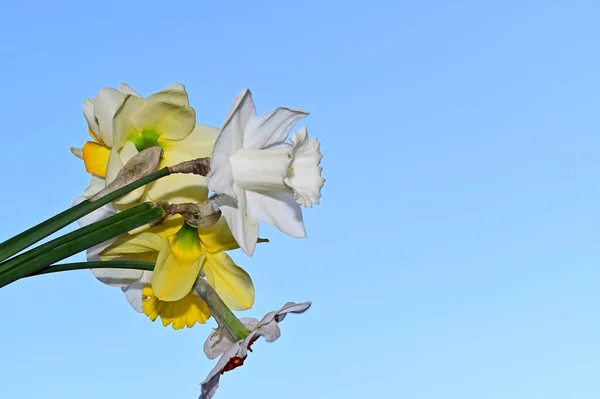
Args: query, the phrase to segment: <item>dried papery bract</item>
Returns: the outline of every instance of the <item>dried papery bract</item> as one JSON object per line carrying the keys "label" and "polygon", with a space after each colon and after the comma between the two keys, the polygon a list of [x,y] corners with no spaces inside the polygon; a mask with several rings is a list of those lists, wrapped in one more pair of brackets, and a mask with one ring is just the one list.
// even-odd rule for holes
{"label": "dried papery bract", "polygon": [[102,190],[92,197],[88,201],[93,202],[131,183],[149,175],[157,170],[163,151],[159,146],[152,146],[140,152],[127,162],[125,166],[120,170],[115,179]]}
{"label": "dried papery bract", "polygon": [[213,196],[201,203],[168,204],[164,206],[167,215],[173,215],[178,214],[183,217],[187,224],[195,228],[204,228],[212,226],[218,221],[221,216],[221,212],[218,207],[217,196]]}

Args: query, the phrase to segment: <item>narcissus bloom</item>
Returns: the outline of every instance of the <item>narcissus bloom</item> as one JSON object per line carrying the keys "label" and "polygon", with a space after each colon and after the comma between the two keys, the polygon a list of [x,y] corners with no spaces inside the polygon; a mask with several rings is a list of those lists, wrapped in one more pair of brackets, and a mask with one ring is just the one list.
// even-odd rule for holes
{"label": "narcissus bloom", "polygon": [[211,171],[207,177],[209,188],[219,194],[219,206],[241,248],[249,255],[253,255],[259,231],[258,220],[273,225],[286,234],[299,238],[306,237],[300,205],[310,207],[314,203],[318,204],[324,180],[321,176],[319,141],[315,139],[309,140],[306,128],[294,133],[289,143],[285,142],[291,128],[299,120],[309,114],[305,111],[287,108],[279,108],[258,116],[249,90],[244,90],[236,99],[215,143],[211,164]]}
{"label": "narcissus bloom", "polygon": [[[224,251],[239,248],[223,218],[213,226],[207,228],[195,229],[185,224],[182,217],[175,216],[160,225],[149,228],[140,233],[125,235],[90,248],[87,252],[87,261],[111,260],[156,262],[155,272],[129,269],[105,268],[92,269],[93,276],[107,285],[121,288],[130,304],[136,311],[144,313],[153,321],[160,317],[164,326],[172,325],[174,329],[193,326],[196,322],[203,323],[211,316],[205,303],[193,294],[191,288],[200,273],[204,275],[209,283],[229,307],[236,310],[244,310],[252,307],[254,300],[254,287],[250,276],[231,259]],[[116,210],[110,205],[106,205],[77,221],[82,227],[116,214]],[[84,200],[84,196],[74,200],[74,205]]]}
{"label": "narcissus bloom", "polygon": [[[219,129],[195,123],[195,112],[189,105],[188,95],[183,85],[177,83],[144,99],[127,85],[122,84],[119,91],[109,88],[102,89],[95,99],[89,99],[84,102],[84,112],[93,141],[87,142],[82,149],[72,148],[72,152],[83,160],[87,171],[93,175],[90,184],[84,195],[89,198],[113,180],[125,163],[138,152],[151,146],[160,146],[164,151],[159,168],[195,158],[210,156]],[[208,191],[204,177],[181,174],[177,174],[163,178],[133,192],[115,202],[120,209],[134,202],[150,200],[156,201],[167,200],[173,203],[201,201],[207,197]]]}
{"label": "narcissus bloom", "polygon": [[288,313],[302,313],[310,307],[311,302],[299,303],[288,302],[283,307],[276,311],[271,312],[264,316],[261,321],[253,318],[242,318],[240,320],[251,333],[244,339],[234,342],[228,332],[222,327],[215,329],[210,335],[204,345],[204,351],[209,359],[214,359],[221,354],[221,356],[216,365],[211,371],[206,379],[201,384],[202,391],[200,399],[208,399],[212,398],[218,388],[221,375],[242,365],[247,357],[248,351],[252,351],[251,345],[262,335],[268,343],[276,340],[280,337],[281,333],[278,323],[282,321]]}
{"label": "narcissus bloom", "polygon": [[[210,314],[200,300],[191,295],[193,285],[201,272],[208,282],[228,306],[235,310],[245,310],[252,307],[254,300],[254,287],[250,276],[231,259],[224,251],[239,248],[223,218],[212,227],[197,229],[189,226],[179,217],[174,217],[162,225],[157,226],[140,233],[122,236],[100,253],[100,260],[155,260],[156,264],[150,283],[143,287],[141,295],[144,299],[142,307],[145,314],[154,319],[160,315],[164,323],[183,311],[182,305],[188,312],[196,312],[195,320],[202,323]],[[118,280],[120,273],[128,273],[132,270],[119,271],[112,269],[104,269],[111,270],[111,277]],[[189,326],[189,320],[184,324]]]}

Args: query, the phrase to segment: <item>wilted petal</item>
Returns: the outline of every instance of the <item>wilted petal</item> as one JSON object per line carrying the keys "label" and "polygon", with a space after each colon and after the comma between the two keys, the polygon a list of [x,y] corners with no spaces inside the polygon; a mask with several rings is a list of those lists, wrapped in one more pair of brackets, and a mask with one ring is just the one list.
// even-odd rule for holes
{"label": "wilted petal", "polygon": [[[207,357],[212,360],[224,353],[230,346],[234,344],[234,340],[224,327],[219,327],[214,329],[205,342],[204,347],[204,351]],[[260,322],[254,318],[241,318],[239,319],[246,328],[251,332]]]}

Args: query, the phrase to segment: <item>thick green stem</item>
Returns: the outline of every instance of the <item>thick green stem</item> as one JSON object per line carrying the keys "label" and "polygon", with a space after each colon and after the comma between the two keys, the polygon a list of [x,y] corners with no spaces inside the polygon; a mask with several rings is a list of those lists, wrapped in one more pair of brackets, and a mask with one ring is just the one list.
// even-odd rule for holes
{"label": "thick green stem", "polygon": [[242,340],[246,338],[249,335],[250,331],[246,329],[242,322],[237,318],[208,283],[202,278],[198,278],[194,287],[194,293],[207,304],[212,314],[216,319],[218,324],[226,329],[235,341]]}
{"label": "thick green stem", "polygon": [[4,274],[0,275],[0,288],[9,284],[19,279],[30,275],[42,270],[56,262],[69,257],[77,253],[134,229],[161,218],[164,216],[164,211],[161,207],[157,207],[128,218],[114,222],[114,218],[119,216],[118,214],[110,218],[113,222],[102,228],[95,230],[84,236],[69,242],[48,252],[39,255],[31,260],[8,267]]}
{"label": "thick green stem", "polygon": [[166,167],[149,175],[131,183],[93,202],[86,200],[79,204],[66,210],[51,218],[19,234],[0,244],[0,262],[5,260],[33,244],[39,241],[89,213],[113,201],[134,190],[160,178],[164,177],[170,174],[170,168]]}
{"label": "thick green stem", "polygon": [[12,258],[0,264],[0,275],[10,268],[28,261],[34,258],[40,254],[44,253],[63,245],[71,241],[85,236],[98,229],[106,227],[119,220],[123,220],[136,215],[153,208],[153,204],[149,203],[144,203],[119,213],[112,217],[104,219],[79,229],[48,242],[22,254]]}
{"label": "thick green stem", "polygon": [[109,268],[142,270],[149,271],[153,271],[155,266],[155,262],[127,261],[92,261],[88,262],[80,262],[57,264],[38,271],[31,274],[26,277],[29,277],[60,272],[79,270],[98,269]]}

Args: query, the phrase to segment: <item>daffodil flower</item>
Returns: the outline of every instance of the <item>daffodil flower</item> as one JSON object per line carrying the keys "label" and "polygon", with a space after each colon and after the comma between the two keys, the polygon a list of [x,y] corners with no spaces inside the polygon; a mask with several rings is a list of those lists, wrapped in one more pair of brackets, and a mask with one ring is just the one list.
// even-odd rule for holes
{"label": "daffodil flower", "polygon": [[[141,290],[142,311],[153,320],[160,316],[164,324],[172,321],[174,328],[193,325],[193,320],[203,323],[210,315],[208,307],[192,294],[193,285],[201,273],[229,307],[235,310],[246,310],[253,306],[254,298],[254,287],[250,276],[231,259],[224,251],[239,248],[223,218],[213,226],[196,230],[185,223],[181,217],[174,217],[163,224],[149,229],[143,232],[120,237],[100,253],[100,260],[136,260],[155,261],[156,265],[151,280],[140,281],[147,275],[142,273],[135,282],[127,281],[132,289]],[[101,281],[114,285],[110,280],[120,283],[127,279],[132,270],[104,269]]]}
{"label": "daffodil flower", "polygon": [[247,357],[248,351],[252,351],[251,345],[262,335],[268,343],[276,340],[280,337],[281,333],[278,323],[282,321],[288,313],[303,313],[310,307],[311,303],[307,302],[298,304],[293,302],[288,302],[283,307],[276,311],[270,312],[259,321],[253,318],[243,318],[239,320],[250,330],[250,334],[244,339],[235,342],[226,330],[222,327],[215,329],[209,336],[204,346],[205,353],[209,359],[214,359],[221,354],[221,356],[216,365],[211,371],[207,377],[201,384],[201,394],[200,399],[209,399],[213,397],[219,385],[221,375],[242,365]]}
{"label": "daffodil flower", "polygon": [[[84,112],[93,141],[88,141],[81,149],[71,148],[72,152],[83,160],[87,171],[92,174],[90,184],[84,193],[87,198],[91,197],[111,182],[126,162],[138,152],[151,146],[160,146],[164,151],[159,168],[189,160],[210,155],[218,129],[195,123],[195,112],[189,105],[188,95],[183,85],[177,83],[144,99],[127,85],[122,84],[119,91],[108,88],[102,89],[95,99],[89,99],[84,102]],[[171,202],[196,202],[205,199],[208,193],[205,179],[199,176],[178,174],[166,177],[136,190],[115,202],[121,210],[136,202],[150,200],[156,201],[167,200]]]}
{"label": "daffodil flower", "polygon": [[287,108],[278,108],[257,117],[250,90],[244,90],[237,96],[215,143],[212,155],[211,170],[207,177],[208,187],[220,195],[219,206],[241,248],[251,257],[254,251],[259,231],[258,220],[270,224],[292,237],[301,238],[306,236],[300,205],[310,207],[314,203],[318,204],[324,180],[321,176],[319,141],[315,139],[309,140],[306,128],[294,133],[289,143],[285,142],[291,128],[299,120],[309,114],[305,111]]}

